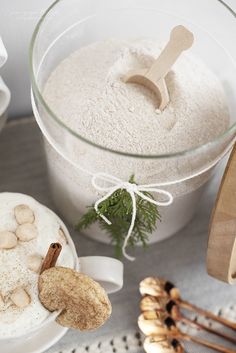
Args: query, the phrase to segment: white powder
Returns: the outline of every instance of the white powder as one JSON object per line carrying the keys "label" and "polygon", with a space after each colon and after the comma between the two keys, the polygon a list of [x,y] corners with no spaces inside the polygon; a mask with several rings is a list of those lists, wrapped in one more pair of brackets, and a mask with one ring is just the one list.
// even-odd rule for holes
{"label": "white powder", "polygon": [[166,79],[171,101],[169,105],[161,115],[157,111],[157,97],[149,90],[137,84],[127,84],[122,81],[122,77],[131,69],[135,69],[149,67],[160,52],[159,44],[149,40],[135,41],[131,42],[115,40],[100,42],[82,48],[61,62],[48,79],[44,92],[44,96],[50,107],[68,126],[87,139],[106,147],[125,152],[144,154],[166,153],[184,150],[207,142],[217,136],[227,128],[229,123],[229,115],[225,97],[220,83],[216,76],[199,60],[188,53],[183,54],[176,63]]}
{"label": "white powder", "polygon": [[[37,228],[38,234],[37,238],[29,242],[19,242],[16,248],[9,250],[0,250],[0,291],[5,301],[4,306],[0,308],[0,338],[19,336],[25,334],[41,323],[48,317],[49,313],[41,304],[38,298],[38,274],[35,273],[28,269],[27,259],[31,255],[38,254],[45,257],[50,244],[61,240],[58,235],[60,227],[65,231],[61,221],[54,213],[30,197],[25,195],[12,193],[0,193],[0,232],[5,230],[15,232],[17,225],[14,213],[14,208],[20,204],[26,204],[32,209],[35,215],[35,224]],[[20,309],[13,305],[9,299],[11,292],[17,287],[24,287],[31,297],[31,304],[24,309]],[[74,259],[71,251],[68,245],[64,243],[62,251],[57,264],[74,268]]]}

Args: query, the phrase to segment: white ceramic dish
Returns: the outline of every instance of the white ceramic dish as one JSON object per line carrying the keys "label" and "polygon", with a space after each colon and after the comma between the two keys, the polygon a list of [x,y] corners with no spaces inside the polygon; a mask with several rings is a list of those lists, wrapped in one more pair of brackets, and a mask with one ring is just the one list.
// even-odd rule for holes
{"label": "white ceramic dish", "polygon": [[59,325],[54,322],[52,322],[41,329],[28,339],[21,342],[17,342],[7,343],[1,344],[1,353],[41,353],[45,351],[51,347],[59,341],[66,333],[69,330]]}
{"label": "white ceramic dish", "polygon": [[[65,225],[54,212],[41,205],[41,206],[51,213],[54,219],[57,218],[59,223],[62,227],[65,234],[73,256],[74,258],[74,269],[88,275],[100,283],[108,293],[112,293],[121,289],[123,285],[123,264],[116,259],[99,256],[84,257],[78,258],[78,257],[74,243]],[[56,324],[55,321],[59,313],[60,312],[52,312],[39,326],[33,327],[23,335],[11,337],[11,336],[0,339],[0,344],[1,346],[0,353],[6,353],[14,352],[19,353],[28,353],[41,352],[48,348],[61,338],[66,333],[67,329]],[[4,199],[9,198],[18,198],[20,202],[27,204],[27,199],[33,199],[30,197],[25,195],[14,193],[2,193]]]}

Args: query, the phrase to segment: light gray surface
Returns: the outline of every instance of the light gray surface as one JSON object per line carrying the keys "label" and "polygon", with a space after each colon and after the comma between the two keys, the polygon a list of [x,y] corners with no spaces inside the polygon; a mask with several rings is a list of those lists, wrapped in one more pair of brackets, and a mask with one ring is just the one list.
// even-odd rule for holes
{"label": "light gray surface", "polygon": [[[113,307],[113,314],[110,320],[104,327],[93,333],[80,333],[71,330],[56,347],[48,352],[55,352],[57,348],[63,349],[73,342],[79,343],[96,341],[107,335],[114,335],[128,331],[137,329],[136,322],[139,311],[138,305],[139,299],[138,284],[145,276],[156,275],[164,277],[174,282],[179,286],[184,297],[189,300],[209,309],[227,306],[235,301],[236,287],[230,287],[211,278],[206,274],[205,265],[207,242],[207,231],[210,213],[215,195],[219,178],[216,178],[206,193],[198,208],[198,212],[194,220],[183,230],[170,239],[152,246],[145,251],[141,248],[136,251],[137,260],[133,262],[125,262],[125,278],[124,289],[119,293],[111,296]],[[0,191],[22,192],[31,195],[49,207],[54,208],[50,195],[46,174],[46,166],[41,143],[41,134],[33,119],[24,119],[17,122],[12,122],[6,126],[0,135]],[[113,255],[113,250],[110,246],[96,243],[78,234],[71,229],[71,233],[75,241],[79,255]]]}

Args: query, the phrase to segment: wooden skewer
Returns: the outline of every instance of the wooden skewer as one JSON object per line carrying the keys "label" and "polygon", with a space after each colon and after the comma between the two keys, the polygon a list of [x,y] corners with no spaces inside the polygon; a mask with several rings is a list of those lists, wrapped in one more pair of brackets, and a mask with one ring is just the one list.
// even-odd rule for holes
{"label": "wooden skewer", "polygon": [[186,301],[181,298],[179,290],[171,283],[170,282],[166,282],[165,288],[166,292],[170,298],[171,298],[181,307],[188,310],[193,311],[203,316],[211,319],[235,331],[236,329],[236,323],[226,319],[214,314],[211,312],[198,307],[195,305]]}
{"label": "wooden skewer", "polygon": [[225,347],[221,345],[215,344],[205,340],[195,337],[183,334],[180,337],[180,339],[183,339],[187,341],[191,341],[193,342],[201,345],[219,352],[226,353],[236,353],[236,351]]}
{"label": "wooden skewer", "polygon": [[192,325],[200,329],[208,332],[224,339],[230,342],[235,344],[236,343],[236,339],[223,333],[224,332],[217,331],[213,329],[212,328],[195,321],[191,320],[184,316],[181,316],[181,318],[177,319],[187,324]]}
{"label": "wooden skewer", "polygon": [[[183,334],[174,335],[166,333],[166,341],[167,341],[171,339],[176,342],[179,342],[179,340],[190,341],[194,342],[195,343],[222,353],[235,353],[236,351],[230,349],[217,344],[212,343],[199,338]],[[151,352],[150,353],[154,351],[151,346],[149,351],[148,346],[150,346],[151,341],[149,344],[146,344],[145,350],[147,353]],[[161,353],[161,347],[162,346],[158,347],[158,336],[153,336],[154,341],[156,338],[157,342],[156,345],[158,348]],[[186,351],[181,348],[181,346],[179,346],[179,350],[177,346],[177,351],[175,348],[175,352],[184,352]],[[164,341],[162,338],[162,342]]]}
{"label": "wooden skewer", "polygon": [[215,335],[224,339],[232,343],[236,344],[236,338],[230,336],[223,332],[214,329],[210,327],[200,323],[192,320],[182,314],[178,305],[175,301],[171,300],[167,300],[164,298],[159,298],[151,296],[146,296],[141,300],[140,307],[142,312],[147,311],[153,311],[153,310],[164,314],[169,315],[174,319],[172,320],[183,322],[187,324]]}
{"label": "wooden skewer", "polygon": [[193,311],[201,315],[211,319],[233,330],[236,330],[236,323],[234,323],[222,317],[216,315],[208,311],[202,309],[188,302],[181,299],[182,300],[177,300],[177,302],[182,308],[187,309],[191,311]]}
{"label": "wooden skewer", "polygon": [[168,281],[161,280],[153,277],[154,278],[146,278],[141,282],[142,286],[140,289],[142,295],[151,295],[157,298],[163,297],[164,298],[168,298],[173,300],[181,307],[188,310],[193,311],[203,316],[211,319],[235,331],[236,331],[236,323],[216,315],[208,311],[198,307],[186,301],[181,298],[179,289],[175,285]]}
{"label": "wooden skewer", "polygon": [[55,266],[58,258],[61,252],[62,248],[61,244],[59,243],[52,243],[49,248],[46,256],[43,262],[40,273],[41,274],[46,270]]}
{"label": "wooden skewer", "polygon": [[163,111],[168,104],[170,99],[168,91],[165,80],[166,75],[182,53],[184,51],[190,48],[194,41],[194,37],[192,33],[182,25],[179,25],[174,28],[171,33],[169,41],[164,49],[160,55],[155,61],[153,65],[148,69],[136,70],[132,70],[128,73],[124,79],[125,82],[130,83],[137,83],[141,85],[145,86],[155,92],[158,98],[159,102],[159,110]]}
{"label": "wooden skewer", "polygon": [[228,335],[223,332],[216,330],[210,327],[200,323],[192,320],[183,315],[182,315],[176,302],[172,301],[166,304],[167,312],[168,312],[174,320],[176,320],[181,321],[199,328],[224,339],[232,343],[236,344],[236,338],[232,337]]}
{"label": "wooden skewer", "polygon": [[[141,330],[144,334],[148,334],[149,336],[160,337],[166,336],[168,338],[174,338],[172,339],[191,341],[211,349],[213,349],[219,352],[226,353],[236,353],[236,351],[221,345],[210,342],[187,334],[178,329],[174,320],[170,317],[163,317],[158,313],[149,311],[151,312],[144,313],[142,320],[141,321],[139,317],[139,326]],[[150,326],[149,320],[154,323]]]}

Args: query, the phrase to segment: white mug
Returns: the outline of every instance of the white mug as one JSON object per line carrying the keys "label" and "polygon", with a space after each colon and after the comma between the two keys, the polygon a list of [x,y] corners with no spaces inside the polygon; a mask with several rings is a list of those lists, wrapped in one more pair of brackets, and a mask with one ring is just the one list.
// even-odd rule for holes
{"label": "white mug", "polygon": [[[63,230],[66,236],[73,255],[75,260],[75,264],[74,269],[82,273],[87,275],[95,280],[101,284],[108,294],[114,293],[122,289],[123,285],[123,272],[124,267],[122,262],[114,258],[102,256],[94,256],[78,257],[76,249],[73,241],[65,226]],[[36,326],[29,331],[27,331],[26,335],[15,337],[10,339],[10,342],[16,344],[25,340],[29,340],[35,333],[49,325],[56,320],[57,317],[60,313],[60,311],[55,311],[50,314],[40,325]],[[9,344],[9,338],[0,341],[1,343],[5,343]],[[61,219],[59,223],[62,223]]]}
{"label": "white mug", "polygon": [[[10,92],[8,88],[5,84],[0,75],[0,130],[1,130],[5,122],[6,118],[6,110],[9,104],[10,100]],[[4,65],[7,60],[7,52],[4,45],[2,40],[0,36],[0,68]]]}
{"label": "white mug", "polygon": [[[95,280],[101,284],[108,294],[116,292],[120,290],[123,286],[123,266],[122,262],[114,258],[107,257],[101,256],[94,256],[78,257],[75,245],[65,225],[62,221],[53,211],[49,209],[45,206],[43,206],[48,212],[52,213],[54,218],[56,217],[61,225],[74,259],[74,269],[87,275]],[[55,321],[60,312],[61,311],[56,311],[49,314],[48,316],[43,322],[29,330],[24,334],[19,336],[9,337],[4,338],[0,340],[1,347],[3,350],[3,352],[7,352],[14,347],[27,341],[28,342],[36,334],[41,330],[47,327]]]}

